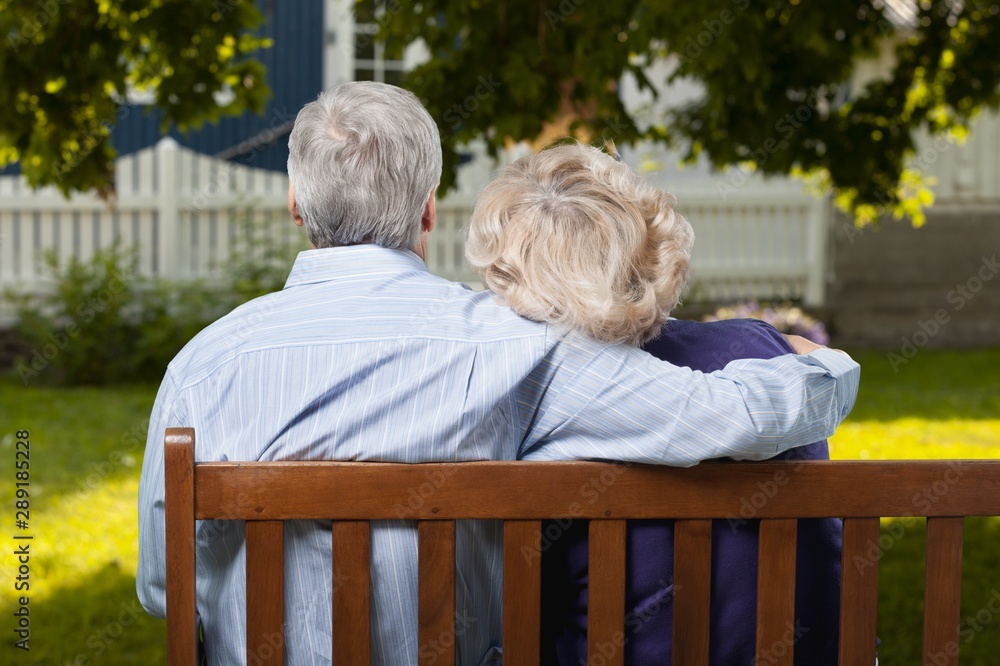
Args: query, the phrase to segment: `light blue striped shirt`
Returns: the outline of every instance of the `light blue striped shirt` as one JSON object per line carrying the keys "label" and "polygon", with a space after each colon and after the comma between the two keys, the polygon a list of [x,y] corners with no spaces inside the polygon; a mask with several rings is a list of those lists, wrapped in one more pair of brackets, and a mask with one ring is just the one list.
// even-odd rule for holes
{"label": "light blue striped shirt", "polygon": [[[155,616],[165,616],[163,436],[167,426],[196,427],[198,461],[320,459],[405,462],[520,459],[557,460],[598,458],[687,466],[708,458],[763,459],[787,448],[827,438],[854,405],[859,377],[859,365],[831,349],[768,360],[738,360],[716,373],[704,374],[664,363],[635,348],[607,345],[518,317],[488,293],[478,293],[430,274],[417,255],[368,245],[307,251],[298,256],[284,290],[247,303],[201,332],[171,363],[153,406],[139,492],[140,550],[137,589],[144,607]],[[417,645],[417,534],[411,522],[380,522],[372,529],[372,646],[374,664],[407,665],[445,645]],[[328,664],[331,656],[331,541],[329,524],[303,521],[286,525],[286,664]],[[198,602],[211,664],[245,664],[245,566],[242,523],[198,523]],[[463,521],[457,533],[457,663],[469,665],[500,663],[501,530],[495,522]]]}

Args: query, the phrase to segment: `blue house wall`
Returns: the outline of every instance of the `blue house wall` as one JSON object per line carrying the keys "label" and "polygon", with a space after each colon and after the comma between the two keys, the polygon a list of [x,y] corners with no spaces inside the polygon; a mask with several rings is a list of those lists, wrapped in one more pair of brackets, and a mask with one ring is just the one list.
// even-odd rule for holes
{"label": "blue house wall", "polygon": [[[182,145],[209,155],[235,151],[243,144],[244,154],[230,158],[235,161],[256,167],[285,172],[288,154],[287,135],[279,137],[269,144],[247,146],[245,142],[253,137],[269,138],[273,130],[294,120],[296,114],[303,105],[315,99],[323,87],[323,0],[258,0],[257,4],[265,18],[259,32],[273,40],[273,47],[259,52],[257,56],[266,68],[266,80],[272,91],[272,96],[262,117],[248,112],[238,117],[225,118],[214,124],[207,123],[185,134],[172,127],[169,134]],[[163,135],[160,130],[161,114],[157,109],[137,107],[132,110],[118,122],[112,133],[112,143],[120,155],[130,154],[155,144]]]}

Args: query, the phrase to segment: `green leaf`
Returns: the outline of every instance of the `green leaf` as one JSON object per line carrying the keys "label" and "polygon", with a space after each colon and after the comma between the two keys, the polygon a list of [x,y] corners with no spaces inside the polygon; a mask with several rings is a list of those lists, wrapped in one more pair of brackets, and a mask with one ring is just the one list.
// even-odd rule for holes
{"label": "green leaf", "polygon": [[[64,0],[48,2],[33,0],[8,0],[0,4],[0,34],[5,36],[0,58],[0,166],[18,160],[31,187],[54,185],[67,195],[76,190],[95,190],[108,196],[113,190],[114,153],[108,141],[110,130],[122,115],[121,96],[129,90],[156,90],[155,104],[163,111],[164,129],[173,123],[184,129],[247,111],[261,112],[269,94],[262,66],[251,59],[258,50],[271,45],[251,32],[263,19],[252,2],[221,3],[216,0]],[[227,82],[236,82],[230,87],[234,100],[222,108],[217,105],[212,94],[225,90]]]}
{"label": "green leaf", "polygon": [[[1000,16],[995,2],[931,0],[919,3],[913,25],[896,26],[879,3],[863,0],[816,3],[757,3],[744,0],[704,0],[686,3],[634,0],[606,3],[573,1],[540,3],[527,0],[478,0],[474,3],[427,0],[417,3],[391,3],[391,16],[381,22],[378,38],[397,51],[422,40],[434,57],[403,82],[421,98],[442,129],[445,153],[444,188],[453,183],[462,143],[479,137],[493,154],[512,141],[535,140],[549,122],[573,111],[580,136],[601,134],[612,122],[625,128],[615,140],[620,144],[654,141],[678,148],[689,160],[700,154],[717,168],[738,164],[764,149],[768,159],[754,166],[763,175],[809,174],[811,189],[833,195],[837,203],[866,225],[898,209],[915,223],[921,219],[929,198],[904,180],[905,165],[914,153],[917,132],[958,136],[981,109],[1000,106]],[[622,107],[615,85],[626,70],[635,74],[640,87],[661,86],[682,78],[694,79],[705,91],[705,96],[648,123]],[[487,75],[498,75],[504,84],[472,112],[461,106]],[[872,68],[882,53],[895,51],[895,65],[861,87],[852,82],[859,67]],[[640,72],[638,63],[652,62],[666,54],[677,59],[679,66],[654,80],[651,68]],[[902,27],[909,38],[898,39]]]}

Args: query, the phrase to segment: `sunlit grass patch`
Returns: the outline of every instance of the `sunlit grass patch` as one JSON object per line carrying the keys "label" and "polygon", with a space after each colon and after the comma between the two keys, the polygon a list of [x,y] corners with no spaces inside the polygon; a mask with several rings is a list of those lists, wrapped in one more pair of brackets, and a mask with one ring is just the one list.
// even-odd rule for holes
{"label": "sunlit grass patch", "polygon": [[[922,352],[894,373],[883,352],[864,352],[852,354],[862,365],[862,382],[855,410],[830,440],[831,454],[834,459],[948,459],[957,458],[1000,459],[1000,350],[980,350],[968,352]],[[921,643],[924,596],[926,520],[885,518],[882,522],[882,542],[889,545],[879,559],[878,634],[882,641],[879,655],[882,666],[922,664]],[[995,666],[1000,645],[1000,617],[989,609],[1000,608],[1000,519],[991,518],[967,518],[965,522],[961,624],[958,642],[962,665]]]}
{"label": "sunlit grass patch", "polygon": [[[157,664],[165,661],[165,624],[148,616],[138,603],[135,591],[137,556],[136,498],[146,427],[155,388],[146,386],[110,389],[35,389],[10,381],[0,383],[0,459],[14,460],[14,430],[28,429],[31,436],[30,480],[31,520],[23,534],[31,535],[30,589],[18,592],[11,583],[0,588],[0,616],[11,617],[21,595],[28,595],[31,621],[30,652],[15,649],[12,639],[0,642],[0,663],[33,664],[48,666],[99,664]],[[12,581],[18,564],[11,548],[4,547],[0,556],[0,581]],[[0,480],[0,497],[5,517],[13,518],[13,478]]]}
{"label": "sunlit grass patch", "polygon": [[908,459],[1000,458],[1000,418],[990,419],[978,419],[958,418],[935,420],[913,416],[909,416],[887,421],[849,421],[841,426],[830,442],[831,456],[838,459]]}
{"label": "sunlit grass patch", "polygon": [[[65,495],[56,499],[33,528],[30,601],[32,616],[31,651],[27,654],[16,654],[7,640],[0,649],[1,661],[8,663],[7,657],[14,657],[17,663],[46,664],[142,664],[163,663],[163,622],[149,618],[138,602],[134,589],[137,558],[137,526],[135,516],[135,501],[138,485],[137,477],[109,481],[96,490]],[[4,587],[2,598],[4,608],[16,608],[13,590]],[[5,558],[2,580],[11,580],[12,559]]]}

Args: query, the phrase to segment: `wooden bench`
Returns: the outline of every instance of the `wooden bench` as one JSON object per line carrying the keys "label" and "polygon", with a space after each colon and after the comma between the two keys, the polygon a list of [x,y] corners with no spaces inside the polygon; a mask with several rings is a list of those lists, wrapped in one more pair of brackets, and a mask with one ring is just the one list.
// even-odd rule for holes
{"label": "wooden bench", "polygon": [[[339,573],[332,600],[334,664],[355,666],[369,663],[369,521],[404,517],[417,521],[419,552],[419,644],[455,633],[455,519],[498,519],[504,521],[503,647],[505,663],[511,666],[538,664],[540,572],[537,558],[526,558],[521,550],[538,548],[542,519],[590,519],[589,655],[603,655],[590,663],[623,664],[622,640],[624,636],[625,519],[675,518],[674,665],[708,665],[711,519],[737,516],[751,501],[760,523],[757,653],[783,643],[794,612],[795,538],[798,518],[843,517],[843,568],[840,619],[840,665],[870,666],[874,663],[878,561],[881,516],[927,516],[927,552],[923,654],[939,655],[933,664],[958,664],[963,516],[1000,515],[1000,461],[799,462],[703,464],[690,469],[593,463],[482,462],[408,465],[401,464],[316,462],[194,463],[194,430],[172,427],[165,439],[168,664],[190,666],[195,660],[195,519],[246,520],[247,648],[256,663],[282,664],[282,649],[273,649],[275,636],[283,633],[283,522],[290,519],[332,519],[333,559]],[[447,478],[420,502],[408,502],[410,491],[427,483],[428,472]],[[792,665],[793,644],[773,652],[769,663]],[[453,651],[432,655],[436,665],[454,665]]]}

